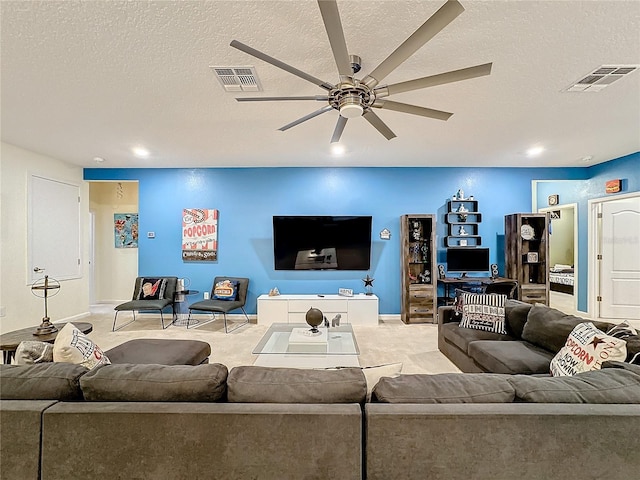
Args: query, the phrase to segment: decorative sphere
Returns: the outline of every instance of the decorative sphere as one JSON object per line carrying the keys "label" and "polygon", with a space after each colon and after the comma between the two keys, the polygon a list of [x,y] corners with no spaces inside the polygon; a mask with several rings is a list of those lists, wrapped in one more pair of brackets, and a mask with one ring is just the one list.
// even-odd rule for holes
{"label": "decorative sphere", "polygon": [[308,325],[312,327],[312,330],[316,330],[316,327],[323,323],[323,313],[318,309],[313,307],[308,310],[305,318]]}

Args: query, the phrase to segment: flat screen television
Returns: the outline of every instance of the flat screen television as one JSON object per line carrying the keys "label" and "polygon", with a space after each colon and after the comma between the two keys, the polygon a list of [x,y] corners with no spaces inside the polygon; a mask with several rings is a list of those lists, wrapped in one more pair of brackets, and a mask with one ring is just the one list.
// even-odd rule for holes
{"label": "flat screen television", "polygon": [[447,272],[454,272],[461,273],[463,278],[469,272],[488,272],[490,268],[489,257],[489,248],[475,247],[458,247],[454,248],[448,248],[446,252],[447,268]]}
{"label": "flat screen television", "polygon": [[273,216],[274,265],[276,270],[368,270],[370,266],[372,216]]}

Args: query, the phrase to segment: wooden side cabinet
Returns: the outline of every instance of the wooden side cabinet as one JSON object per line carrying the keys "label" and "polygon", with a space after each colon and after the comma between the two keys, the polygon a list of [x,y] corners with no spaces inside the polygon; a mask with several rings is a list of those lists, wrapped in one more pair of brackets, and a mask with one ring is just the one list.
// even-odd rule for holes
{"label": "wooden side cabinet", "polygon": [[436,287],[437,283],[436,260],[436,242],[435,237],[436,225],[435,214],[416,214],[401,216],[401,265],[402,287],[401,318],[404,323],[436,323],[437,298]]}
{"label": "wooden side cabinet", "polygon": [[522,301],[529,303],[538,303],[549,305],[549,219],[548,214],[537,214],[519,213],[505,216],[505,259],[506,277],[516,279],[519,284],[518,298]]}

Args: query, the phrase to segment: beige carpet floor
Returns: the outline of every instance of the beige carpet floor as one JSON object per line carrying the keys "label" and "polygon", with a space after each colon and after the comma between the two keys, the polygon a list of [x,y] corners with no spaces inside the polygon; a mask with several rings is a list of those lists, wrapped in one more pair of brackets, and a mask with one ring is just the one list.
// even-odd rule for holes
{"label": "beige carpet floor", "polygon": [[[173,325],[162,331],[159,315],[137,315],[136,321],[115,332],[111,331],[113,320],[113,306],[101,305],[91,307],[92,314],[82,320],[93,324],[93,330],[88,336],[105,351],[129,340],[140,338],[192,339],[209,342],[212,350],[210,361],[224,364],[230,369],[235,366],[252,365],[257,357],[252,351],[267,330],[268,326],[250,323],[228,334],[225,333],[222,319],[198,327],[187,330],[185,326]],[[361,367],[402,362],[402,373],[443,373],[460,371],[437,349],[437,326],[433,324],[419,324],[407,325],[398,320],[380,321],[379,326],[353,326],[360,353],[359,360]],[[132,319],[131,314],[124,312],[118,315],[118,325]]]}

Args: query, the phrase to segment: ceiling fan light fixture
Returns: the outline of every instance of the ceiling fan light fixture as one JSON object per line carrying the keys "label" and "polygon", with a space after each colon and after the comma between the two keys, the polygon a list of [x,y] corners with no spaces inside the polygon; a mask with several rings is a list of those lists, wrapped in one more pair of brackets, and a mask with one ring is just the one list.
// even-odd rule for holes
{"label": "ceiling fan light fixture", "polygon": [[340,115],[345,118],[355,118],[363,115],[364,110],[362,106],[358,104],[348,104],[340,107]]}
{"label": "ceiling fan light fixture", "polygon": [[364,110],[360,96],[357,93],[349,92],[345,95],[339,99],[339,111],[341,116],[345,118],[355,118],[363,115]]}

